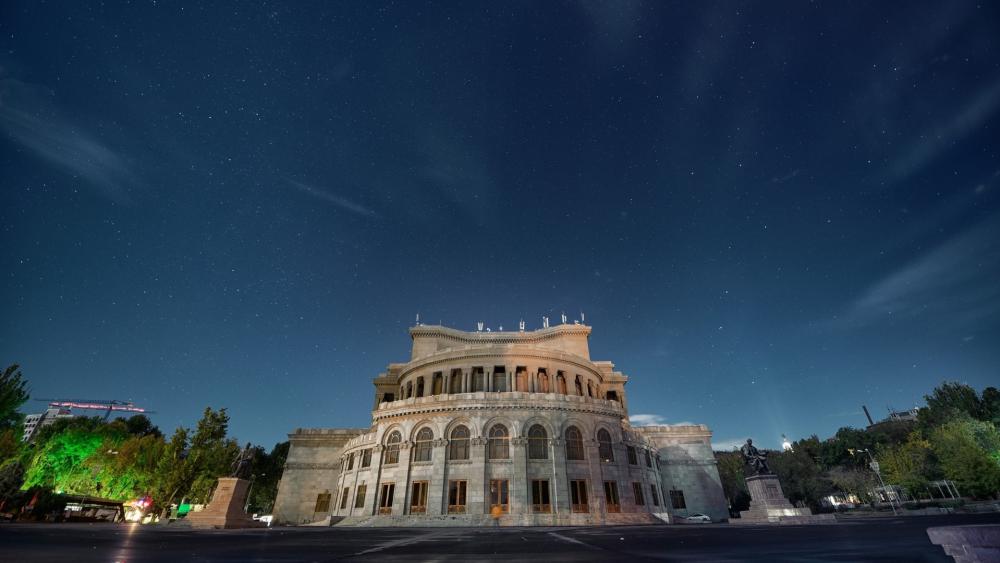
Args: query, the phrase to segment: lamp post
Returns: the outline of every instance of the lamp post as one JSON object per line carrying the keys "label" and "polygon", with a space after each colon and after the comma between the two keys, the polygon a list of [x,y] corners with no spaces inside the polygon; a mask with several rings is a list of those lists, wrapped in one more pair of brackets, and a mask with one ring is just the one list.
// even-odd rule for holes
{"label": "lamp post", "polygon": [[[848,449],[852,456],[853,456],[855,452],[865,452],[868,456],[870,460],[870,464],[869,466],[876,474],[881,485],[883,491],[886,491],[886,486],[881,476],[879,464],[874,459],[870,450],[868,449]],[[892,494],[886,492],[887,497],[894,516],[898,515],[892,499]]]}

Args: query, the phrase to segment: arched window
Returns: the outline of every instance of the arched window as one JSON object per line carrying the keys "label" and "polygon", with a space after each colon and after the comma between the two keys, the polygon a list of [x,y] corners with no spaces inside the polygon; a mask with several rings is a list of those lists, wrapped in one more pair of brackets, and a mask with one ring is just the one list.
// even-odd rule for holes
{"label": "arched window", "polygon": [[488,440],[488,459],[509,459],[509,435],[507,429],[503,425],[497,424],[490,429]]}
{"label": "arched window", "polygon": [[418,397],[424,397],[424,377],[417,377],[416,396]]}
{"label": "arched window", "polygon": [[393,431],[389,436],[386,443],[384,458],[384,464],[394,464],[398,463],[399,457],[399,451],[401,439],[401,434],[397,431]]}
{"label": "arched window", "polygon": [[571,426],[566,431],[566,456],[568,460],[584,460],[584,452],[582,435],[578,428]]}
{"label": "arched window", "polygon": [[417,433],[416,438],[413,461],[418,462],[422,462],[431,461],[433,433],[430,428],[424,427]]}
{"label": "arched window", "polygon": [[604,461],[614,461],[613,449],[611,443],[611,437],[608,431],[602,428],[598,431],[597,436],[600,459]]}
{"label": "arched window", "polygon": [[529,429],[528,438],[528,453],[529,459],[540,460],[548,459],[548,443],[546,430],[540,425],[535,424]]}
{"label": "arched window", "polygon": [[575,383],[576,394],[579,396],[583,396],[583,389],[581,381],[579,376],[576,376]]}
{"label": "arched window", "polygon": [[467,427],[463,426],[458,426],[452,430],[449,445],[449,459],[454,460],[469,460],[469,451],[470,433]]}

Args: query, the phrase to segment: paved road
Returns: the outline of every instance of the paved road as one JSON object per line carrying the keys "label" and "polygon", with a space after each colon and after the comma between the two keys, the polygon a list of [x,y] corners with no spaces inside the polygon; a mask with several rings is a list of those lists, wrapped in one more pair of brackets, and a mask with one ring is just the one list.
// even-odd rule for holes
{"label": "paved road", "polygon": [[0,561],[102,562],[257,561],[543,561],[554,563],[565,561],[793,561],[797,562],[868,561],[950,562],[941,549],[928,541],[926,527],[957,524],[1000,523],[1000,514],[859,519],[832,525],[783,527],[710,525],[612,527],[602,528],[429,528],[411,529],[373,528],[283,528],[225,531],[196,531],[159,527],[101,524],[0,524]]}

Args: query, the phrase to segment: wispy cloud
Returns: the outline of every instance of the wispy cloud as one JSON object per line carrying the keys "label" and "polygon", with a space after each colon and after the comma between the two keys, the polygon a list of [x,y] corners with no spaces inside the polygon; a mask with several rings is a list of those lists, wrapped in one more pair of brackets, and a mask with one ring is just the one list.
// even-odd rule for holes
{"label": "wispy cloud", "polygon": [[127,203],[129,189],[139,184],[138,180],[124,156],[100,140],[83,125],[63,117],[48,101],[52,94],[37,86],[10,79],[0,80],[0,126],[12,140],[43,160],[56,165],[71,174],[83,179],[99,191],[101,195],[119,203]]}
{"label": "wispy cloud", "polygon": [[713,441],[712,446],[713,450],[718,451],[729,451],[740,448],[746,441],[746,437],[742,438],[737,438]]}
{"label": "wispy cloud", "polygon": [[945,123],[927,131],[919,136],[920,140],[914,143],[898,158],[890,164],[889,171],[890,180],[903,180],[920,170],[945,151],[953,147],[955,143],[970,134],[976,129],[982,127],[988,118],[1000,108],[1000,79],[983,90],[963,108]]}
{"label": "wispy cloud", "polygon": [[629,416],[629,422],[635,426],[657,426],[661,425],[670,426],[687,426],[696,425],[696,423],[688,421],[674,422],[670,422],[663,416],[655,414],[635,414]]}
{"label": "wispy cloud", "polygon": [[378,217],[378,214],[373,210],[360,204],[320,188],[294,180],[286,178],[287,184],[299,191],[332,204],[339,208],[363,217]]}
{"label": "wispy cloud", "polygon": [[666,419],[660,415],[652,414],[634,414],[629,417],[629,423],[635,426],[644,426],[661,425],[666,424]]}
{"label": "wispy cloud", "polygon": [[938,324],[950,323],[956,328],[964,327],[984,318],[1000,313],[1000,287],[995,283],[1000,277],[1000,226],[995,216],[934,248],[875,283],[853,302],[844,318],[840,322],[855,326],[893,318],[910,318],[932,314]]}

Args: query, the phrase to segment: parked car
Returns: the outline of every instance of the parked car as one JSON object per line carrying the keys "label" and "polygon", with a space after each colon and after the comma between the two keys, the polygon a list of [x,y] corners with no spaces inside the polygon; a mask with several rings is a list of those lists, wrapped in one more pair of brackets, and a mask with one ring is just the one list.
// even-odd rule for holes
{"label": "parked car", "polygon": [[704,514],[699,513],[695,513],[685,518],[685,521],[689,522],[702,523],[709,523],[713,520],[708,516]]}

